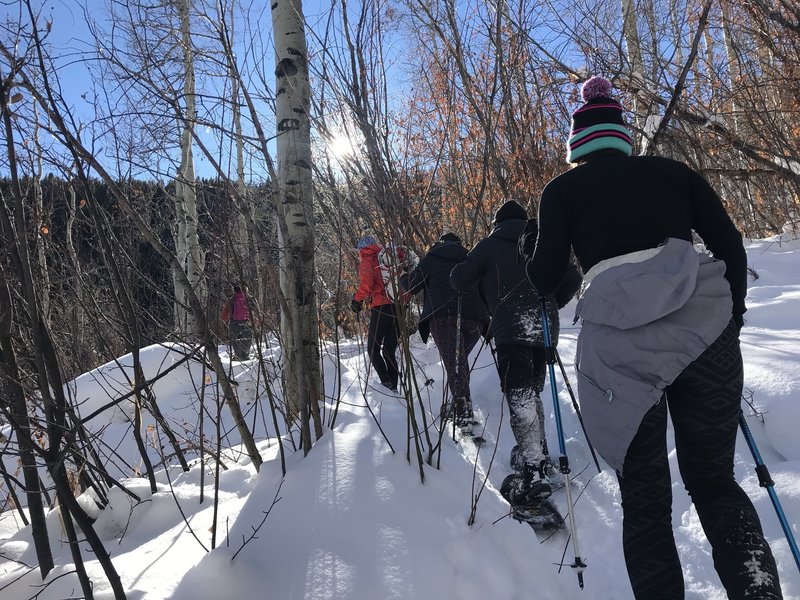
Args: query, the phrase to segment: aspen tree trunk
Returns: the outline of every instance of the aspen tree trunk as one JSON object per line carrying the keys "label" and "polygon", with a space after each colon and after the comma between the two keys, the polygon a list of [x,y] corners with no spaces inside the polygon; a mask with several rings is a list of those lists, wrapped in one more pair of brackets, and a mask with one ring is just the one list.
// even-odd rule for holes
{"label": "aspen tree trunk", "polygon": [[276,67],[276,107],[279,210],[280,284],[285,303],[282,308],[281,327],[284,368],[283,377],[285,399],[292,417],[300,416],[303,448],[306,455],[312,445],[309,419],[313,419],[316,437],[323,435],[318,406],[322,388],[318,346],[319,336],[315,279],[310,130],[310,90],[303,14],[301,0],[275,0],[272,4],[272,13]]}
{"label": "aspen tree trunk", "polygon": [[76,300],[72,307],[72,320],[71,324],[74,347],[82,349],[80,355],[81,364],[85,364],[84,361],[88,354],[87,350],[82,350],[85,346],[86,331],[89,329],[86,322],[86,314],[84,308],[84,288],[82,268],[75,245],[74,237],[75,223],[77,212],[79,205],[75,188],[68,182],[68,188],[66,192],[67,218],[65,234],[65,246],[75,273],[73,288]]}
{"label": "aspen tree trunk", "polygon": [[46,235],[43,230],[44,222],[43,194],[41,184],[41,179],[43,170],[42,163],[42,149],[39,136],[39,129],[38,110],[34,104],[34,143],[36,151],[35,160],[35,166],[33,174],[33,189],[35,201],[34,212],[38,227],[37,260],[39,267],[43,290],[42,299],[42,307],[43,317],[49,321],[50,315],[50,285],[46,259],[44,238]]}
{"label": "aspen tree trunk", "polygon": [[[177,0],[180,22],[180,42],[183,50],[184,64],[184,87],[185,109],[181,139],[181,161],[176,179],[175,206],[176,220],[173,232],[177,257],[189,280],[202,302],[205,296],[202,278],[204,257],[200,247],[198,232],[198,224],[192,142],[194,124],[196,117],[195,77],[189,15],[189,0]],[[173,274],[176,301],[175,308],[175,325],[177,330],[191,339],[195,339],[198,334],[196,322],[189,305],[186,292],[178,282],[179,278]]]}
{"label": "aspen tree trunk", "polygon": [[[706,71],[705,76],[708,82],[714,81],[717,75],[714,68],[715,62],[714,58],[716,49],[716,43],[709,27],[707,27],[704,33],[706,61]],[[707,92],[709,95],[709,106],[716,106],[717,102],[718,90],[716,85],[709,85]]]}
{"label": "aspen tree trunk", "polygon": [[[240,79],[234,63],[235,57],[230,53],[226,53],[226,57],[229,62],[229,72],[232,88],[231,92],[232,100],[232,115],[236,148],[236,187],[238,195],[242,202],[236,222],[236,230],[233,237],[233,243],[238,257],[244,259],[242,266],[248,281],[249,290],[248,297],[255,301],[255,306],[265,306],[264,287],[262,280],[263,266],[261,256],[255,245],[258,235],[253,226],[255,219],[255,213],[253,204],[245,182],[244,137],[242,123],[240,99]],[[231,27],[235,21],[232,14]]]}
{"label": "aspen tree trunk", "polygon": [[632,108],[634,116],[634,127],[641,131],[644,125],[641,108],[646,104],[641,100],[641,91],[645,88],[646,84],[640,39],[638,32],[638,22],[636,8],[636,0],[621,0],[623,23],[623,34],[627,50],[627,56],[631,69],[631,90],[634,95],[634,104]]}
{"label": "aspen tree trunk", "polygon": [[730,10],[730,5],[726,2],[721,2],[722,22],[722,29],[728,67],[729,85],[731,100],[730,109],[732,117],[732,129],[735,134],[742,135],[741,110],[736,100],[736,96],[739,90],[739,86],[741,82],[741,72],[739,66],[739,60],[735,48],[731,29]]}

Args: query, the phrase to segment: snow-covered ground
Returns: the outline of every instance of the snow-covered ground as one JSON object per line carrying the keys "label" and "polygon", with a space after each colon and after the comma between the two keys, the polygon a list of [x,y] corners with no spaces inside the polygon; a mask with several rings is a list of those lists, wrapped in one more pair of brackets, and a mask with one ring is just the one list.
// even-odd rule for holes
{"label": "snow-covered ground", "polygon": [[[214,474],[212,461],[203,470],[195,458],[188,473],[176,466],[169,447],[151,448],[153,462],[160,464],[158,493],[151,494],[146,478],[124,480],[141,499],[137,504],[118,489],[111,490],[111,505],[98,514],[96,524],[131,600],[236,598],[328,600],[435,599],[631,599],[621,548],[621,511],[616,479],[606,466],[598,475],[561,378],[557,377],[569,458],[575,474],[575,515],[582,556],[587,564],[583,592],[569,566],[573,550],[564,533],[542,542],[528,527],[512,520],[497,488],[511,470],[508,459],[513,442],[490,349],[475,348],[471,390],[477,410],[486,423],[486,443],[478,450],[469,442],[458,443],[445,435],[436,467],[424,465],[422,479],[413,442],[409,452],[406,401],[365,380],[363,346],[355,339],[342,345],[341,372],[342,399],[334,428],[326,432],[306,458],[286,444],[288,473],[282,478],[279,452],[264,391],[263,376],[254,364],[234,365],[238,392],[249,423],[255,426],[264,463],[258,474],[238,445],[234,429],[224,439],[215,549],[211,550]],[[800,514],[800,320],[800,242],[775,238],[748,244],[749,263],[759,276],[750,282],[746,323],[742,336],[747,394],[763,417],[747,417],[796,537]],[[42,589],[28,527],[22,529],[15,510],[0,514],[0,596],[6,600],[82,597],[56,514],[48,515],[56,566]],[[215,431],[200,432],[200,414],[216,414],[215,381],[195,360],[180,364],[155,385],[159,405],[183,438],[215,446]],[[676,540],[684,566],[688,599],[711,600],[725,598],[697,517],[680,482],[673,484]],[[755,504],[778,562],[785,598],[800,599],[800,576],[767,494],[758,484],[747,445],[740,434],[735,474]],[[99,408],[131,388],[124,374],[129,357],[79,377],[72,387],[85,417]],[[124,404],[88,421],[94,431],[103,430],[104,449],[121,478],[139,466]],[[418,420],[425,405],[428,423],[441,402],[443,373],[435,346],[412,337],[417,381],[434,380],[415,401]],[[183,347],[156,345],[141,353],[149,377],[182,360]],[[577,329],[572,323],[573,302],[562,311],[562,334],[559,349],[571,379]],[[114,597],[87,545],[84,554],[99,600]],[[545,397],[548,439],[553,450],[558,448],[548,385]],[[325,361],[327,392],[335,388],[335,362],[331,354]],[[152,441],[157,427],[147,419],[144,432]],[[467,525],[476,496],[475,524]],[[553,497],[565,511],[563,491]],[[224,430],[232,429],[224,407]],[[670,456],[675,477],[677,470],[673,451]]]}

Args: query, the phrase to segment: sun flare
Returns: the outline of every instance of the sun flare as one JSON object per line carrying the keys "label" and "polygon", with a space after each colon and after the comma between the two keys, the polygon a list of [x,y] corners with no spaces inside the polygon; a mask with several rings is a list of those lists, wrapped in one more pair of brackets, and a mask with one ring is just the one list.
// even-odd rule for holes
{"label": "sun flare", "polygon": [[354,148],[349,138],[345,135],[337,135],[331,139],[328,145],[331,152],[338,158],[342,159],[351,156],[354,152]]}

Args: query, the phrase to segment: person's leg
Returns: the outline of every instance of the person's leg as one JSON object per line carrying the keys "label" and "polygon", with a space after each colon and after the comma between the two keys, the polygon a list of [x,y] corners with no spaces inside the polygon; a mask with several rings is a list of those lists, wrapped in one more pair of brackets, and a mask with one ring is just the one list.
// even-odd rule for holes
{"label": "person's leg", "polygon": [[451,395],[451,400],[457,399],[455,383],[455,376],[456,366],[455,362],[456,346],[456,321],[455,317],[444,316],[438,317],[434,316],[430,318],[430,330],[444,367],[447,379],[447,385]]}
{"label": "person's leg", "polygon": [[389,320],[389,318],[381,312],[380,307],[375,307],[370,312],[370,317],[367,346],[369,359],[377,374],[381,382],[387,385],[390,383],[387,367],[381,355],[381,346]]}
{"label": "person's leg", "polygon": [[541,447],[544,455],[549,461],[549,452],[546,437],[544,431],[544,412],[543,403],[541,397],[545,384],[546,362],[545,351],[544,347],[532,347],[533,365],[533,386],[536,393],[535,398],[535,404],[538,420],[542,424],[541,433]]}
{"label": "person's leg", "polygon": [[230,321],[229,325],[230,341],[230,351],[231,359],[236,360],[242,360],[242,350],[241,348],[242,344],[241,340],[242,336],[243,323],[236,321]]}
{"label": "person's leg", "polygon": [[732,322],[718,339],[667,388],[667,397],[674,427],[678,462],[685,486],[694,503],[699,518],[711,546],[715,567],[730,599],[735,600],[747,598],[769,600],[782,598],[776,565],[769,546],[764,538],[758,516],[751,502],[734,478],[733,465],[743,382],[743,370],[737,332]]}
{"label": "person's leg", "polygon": [[230,360],[235,360],[235,349],[236,329],[235,325],[233,321],[227,321],[228,337],[228,354]]}
{"label": "person's leg", "polygon": [[545,459],[541,443],[544,438],[543,421],[538,414],[536,404],[538,396],[534,387],[534,348],[520,345],[497,345],[498,366],[501,380],[501,387],[506,397],[510,414],[510,424],[518,447],[518,451],[525,464],[538,469]]}
{"label": "person's leg", "polygon": [[250,357],[250,352],[252,341],[252,330],[248,322],[241,322],[237,342],[236,354],[240,360],[248,360]]}
{"label": "person's leg", "polygon": [[394,304],[389,304],[381,307],[385,324],[382,342],[382,352],[383,360],[386,366],[389,387],[397,389],[399,378],[399,368],[396,355],[398,343],[398,339],[399,325]]}
{"label": "person's leg", "polygon": [[672,529],[672,491],[666,444],[666,403],[663,399],[647,412],[627,452],[622,473],[618,476],[623,506],[623,547],[628,573],[636,600],[649,600],[655,598],[666,600],[681,600],[685,597],[683,576]]}
{"label": "person's leg", "polygon": [[457,371],[454,375],[453,393],[455,397],[464,399],[466,409],[471,413],[470,372],[469,355],[479,339],[481,334],[481,328],[480,324],[470,319],[462,319],[460,333],[458,337],[460,343],[459,347]]}

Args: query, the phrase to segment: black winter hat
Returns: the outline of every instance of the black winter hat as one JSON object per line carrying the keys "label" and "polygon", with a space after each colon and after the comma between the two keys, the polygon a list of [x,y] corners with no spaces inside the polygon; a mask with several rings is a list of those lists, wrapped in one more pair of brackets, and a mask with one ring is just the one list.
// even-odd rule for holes
{"label": "black winter hat", "polygon": [[527,220],[527,212],[517,201],[512,199],[505,202],[495,213],[493,223],[497,224],[504,220],[513,219],[518,219]]}
{"label": "black winter hat", "polygon": [[448,232],[441,235],[439,239],[440,242],[453,242],[460,243],[461,239],[455,234],[451,232]]}

